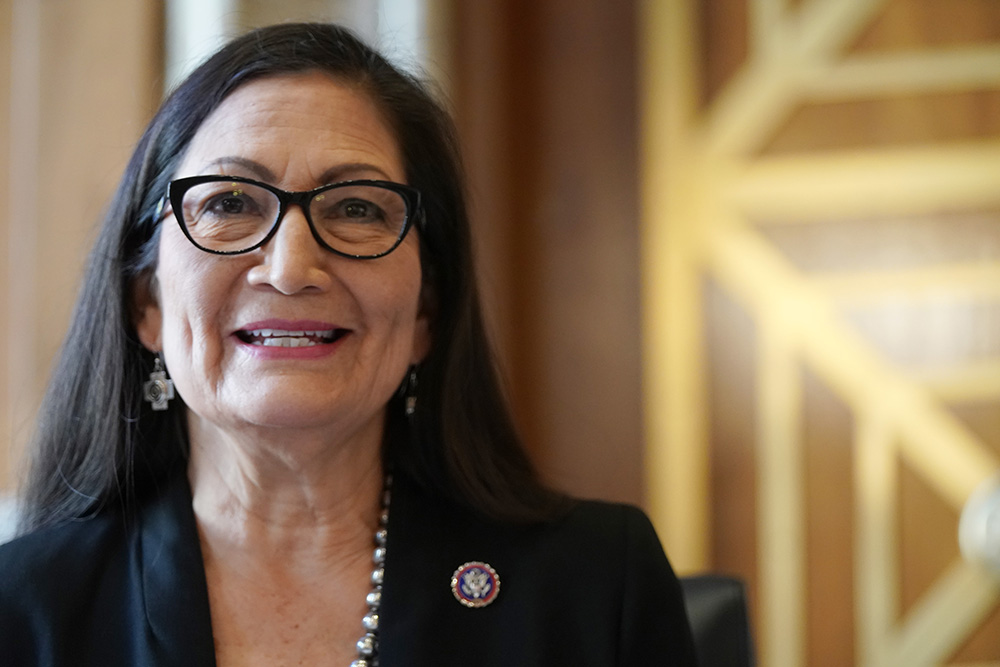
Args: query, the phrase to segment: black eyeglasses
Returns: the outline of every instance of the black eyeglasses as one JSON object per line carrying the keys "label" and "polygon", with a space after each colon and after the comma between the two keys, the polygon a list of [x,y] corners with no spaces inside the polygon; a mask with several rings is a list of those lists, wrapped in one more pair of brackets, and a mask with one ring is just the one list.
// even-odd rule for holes
{"label": "black eyeglasses", "polygon": [[401,242],[420,213],[420,192],[414,188],[393,182],[376,180],[359,180],[337,183],[302,192],[288,192],[262,182],[240,177],[206,175],[176,179],[169,184],[168,198],[182,230],[193,245],[206,252],[223,255],[246,253],[261,246],[274,235],[290,204],[301,206],[314,238],[322,247],[339,255],[360,259],[374,259],[392,252]]}

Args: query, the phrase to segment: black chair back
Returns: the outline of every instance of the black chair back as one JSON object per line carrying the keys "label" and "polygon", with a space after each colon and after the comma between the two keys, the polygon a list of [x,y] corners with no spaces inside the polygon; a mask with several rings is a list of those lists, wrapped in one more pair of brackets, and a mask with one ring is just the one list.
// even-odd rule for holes
{"label": "black chair back", "polygon": [[719,575],[700,575],[680,578],[687,611],[701,667],[753,667],[755,663],[754,650],[750,628],[745,590],[742,581],[737,578]]}

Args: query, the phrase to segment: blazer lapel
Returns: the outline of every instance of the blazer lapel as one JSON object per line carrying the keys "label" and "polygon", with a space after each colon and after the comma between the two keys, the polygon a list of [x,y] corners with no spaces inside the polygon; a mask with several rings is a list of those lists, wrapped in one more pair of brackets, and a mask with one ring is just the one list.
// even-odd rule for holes
{"label": "blazer lapel", "polygon": [[140,555],[142,584],[146,615],[151,633],[156,665],[184,667],[215,667],[215,656],[207,589],[198,533],[191,504],[191,492],[183,470],[178,473],[160,496],[148,506],[142,517]]}

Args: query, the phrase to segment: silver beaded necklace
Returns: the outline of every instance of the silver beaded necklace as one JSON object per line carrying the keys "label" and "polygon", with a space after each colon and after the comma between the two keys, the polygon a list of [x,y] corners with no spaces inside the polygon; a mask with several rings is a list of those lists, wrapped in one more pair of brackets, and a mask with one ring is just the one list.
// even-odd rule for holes
{"label": "silver beaded necklace", "polygon": [[351,667],[379,667],[378,649],[379,611],[381,600],[386,552],[387,532],[391,495],[392,475],[386,475],[378,527],[374,535],[374,548],[372,560],[374,566],[370,578],[372,589],[366,597],[368,611],[361,621],[366,633],[356,643],[358,657],[351,663]]}

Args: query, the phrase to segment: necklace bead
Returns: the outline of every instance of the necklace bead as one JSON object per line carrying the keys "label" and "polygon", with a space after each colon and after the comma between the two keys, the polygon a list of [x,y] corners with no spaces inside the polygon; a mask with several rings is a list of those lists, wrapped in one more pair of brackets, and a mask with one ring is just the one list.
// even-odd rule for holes
{"label": "necklace bead", "polygon": [[370,578],[372,589],[367,595],[366,602],[369,610],[363,618],[362,623],[365,633],[356,643],[358,658],[352,662],[350,667],[378,667],[378,644],[379,612],[384,574],[384,566],[388,533],[387,529],[391,496],[392,475],[387,475],[382,496],[382,505],[379,518],[379,526],[374,535],[375,548],[373,552],[372,562],[374,566]]}
{"label": "necklace bead", "polygon": [[356,646],[360,657],[369,658],[373,656],[376,648],[376,638],[374,634],[368,633],[358,640]]}

